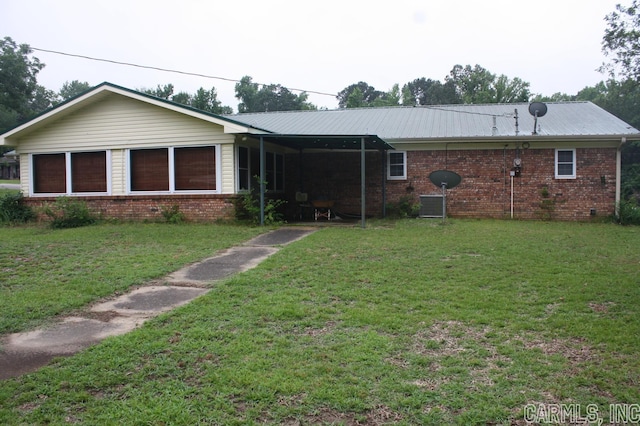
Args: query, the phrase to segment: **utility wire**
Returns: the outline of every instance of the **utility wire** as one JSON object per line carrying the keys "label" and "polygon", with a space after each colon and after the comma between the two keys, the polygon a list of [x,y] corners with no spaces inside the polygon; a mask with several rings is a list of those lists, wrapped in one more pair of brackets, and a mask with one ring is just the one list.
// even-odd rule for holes
{"label": "utility wire", "polygon": [[[29,46],[32,50],[37,51],[84,59],[115,64],[159,71],[206,78],[209,79],[214,79],[239,83],[241,80],[195,73],[157,67],[124,62],[87,56],[83,55],[73,54]],[[296,91],[326,96],[336,97],[336,94],[317,91],[292,88],[285,88],[291,91]],[[264,87],[269,85],[254,82],[254,83]]]}

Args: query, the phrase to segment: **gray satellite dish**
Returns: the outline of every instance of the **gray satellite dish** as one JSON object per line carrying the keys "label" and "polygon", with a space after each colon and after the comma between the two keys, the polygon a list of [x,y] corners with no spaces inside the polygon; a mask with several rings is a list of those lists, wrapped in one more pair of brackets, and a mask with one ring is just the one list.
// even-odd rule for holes
{"label": "gray satellite dish", "polygon": [[531,115],[534,116],[534,129],[532,134],[535,135],[537,134],[537,121],[538,117],[543,117],[547,112],[547,104],[540,102],[534,102],[530,104],[528,109]]}
{"label": "gray satellite dish", "polygon": [[446,170],[440,170],[432,172],[429,176],[429,178],[433,184],[439,187],[445,186],[448,188],[453,188],[461,183],[462,177],[454,172]]}
{"label": "gray satellite dish", "polygon": [[545,103],[539,102],[534,102],[529,105],[529,111],[532,116],[537,117],[542,117],[546,114],[547,110],[547,106]]}
{"label": "gray satellite dish", "polygon": [[436,186],[442,189],[442,215],[443,223],[446,218],[446,188],[453,188],[460,184],[462,179],[461,176],[454,172],[446,170],[439,170],[431,173],[429,176],[430,181]]}

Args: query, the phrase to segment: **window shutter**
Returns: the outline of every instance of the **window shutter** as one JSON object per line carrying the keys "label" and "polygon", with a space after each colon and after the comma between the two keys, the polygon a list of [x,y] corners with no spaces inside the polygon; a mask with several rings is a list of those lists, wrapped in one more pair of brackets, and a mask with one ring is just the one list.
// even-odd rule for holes
{"label": "window shutter", "polygon": [[65,153],[59,154],[39,154],[33,156],[34,178],[34,193],[66,193],[66,164]]}
{"label": "window shutter", "polygon": [[168,149],[144,149],[142,150],[134,150],[130,151],[131,174],[131,191],[169,191]]}
{"label": "window shutter", "polygon": [[106,151],[99,152],[71,153],[71,159],[72,187],[72,192],[76,193],[89,192],[107,192],[106,157]]}
{"label": "window shutter", "polygon": [[216,184],[215,147],[192,147],[188,148],[175,148],[174,154],[175,190],[216,190]]}

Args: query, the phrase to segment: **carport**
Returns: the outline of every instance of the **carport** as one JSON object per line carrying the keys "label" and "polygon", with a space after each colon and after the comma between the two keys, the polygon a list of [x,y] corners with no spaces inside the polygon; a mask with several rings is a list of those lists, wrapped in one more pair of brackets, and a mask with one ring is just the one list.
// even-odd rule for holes
{"label": "carport", "polygon": [[[360,151],[360,184],[361,205],[360,212],[362,229],[366,226],[366,208],[365,204],[366,196],[366,176],[365,169],[366,163],[365,154],[367,150],[375,150],[380,151],[384,154],[387,150],[394,150],[394,148],[376,135],[308,135],[272,134],[248,135],[260,139],[260,224],[264,225],[265,194],[266,190],[265,183],[266,176],[265,165],[265,141],[297,150],[301,155],[304,150],[324,151],[341,150]],[[382,155],[381,175],[383,190],[383,215],[384,217],[385,192],[385,180],[386,155]]]}

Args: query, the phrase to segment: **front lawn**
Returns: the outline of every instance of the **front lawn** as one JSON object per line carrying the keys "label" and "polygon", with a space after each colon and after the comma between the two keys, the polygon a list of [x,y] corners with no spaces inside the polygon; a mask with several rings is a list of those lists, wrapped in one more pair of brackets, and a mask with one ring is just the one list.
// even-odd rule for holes
{"label": "front lawn", "polygon": [[53,230],[41,226],[7,227],[0,228],[2,235],[0,242],[0,335],[29,329],[55,315],[64,314],[98,299],[163,276],[180,268],[186,264],[212,256],[219,250],[230,247],[251,238],[264,230],[240,226],[205,225],[129,224],[109,225],[104,225],[62,230]]}
{"label": "front lawn", "polygon": [[[576,410],[579,416],[595,413],[608,424],[610,403],[631,410],[640,402],[640,228],[600,224],[451,220],[444,226],[437,219],[371,223],[368,228],[325,228],[284,248],[256,268],[214,285],[209,293],[190,304],[154,319],[130,334],[112,338],[73,357],[61,359],[34,374],[0,383],[0,424],[346,424],[447,424],[510,425],[542,420],[553,406]],[[57,265],[62,259],[51,262],[55,279],[39,278],[41,290],[57,285],[72,270]],[[184,261],[181,256],[172,266],[148,268],[148,276],[156,276]],[[186,248],[168,245],[162,254],[169,260]],[[108,253],[102,257],[96,250],[92,259],[96,266],[120,254]],[[199,246],[211,239],[192,231],[190,241]],[[101,268],[116,281],[112,261]],[[64,262],[72,263],[79,250],[68,250]],[[53,244],[34,237],[32,245]],[[114,226],[107,233],[128,234]],[[33,262],[28,252],[19,256]],[[122,245],[134,244],[125,238]]]}

